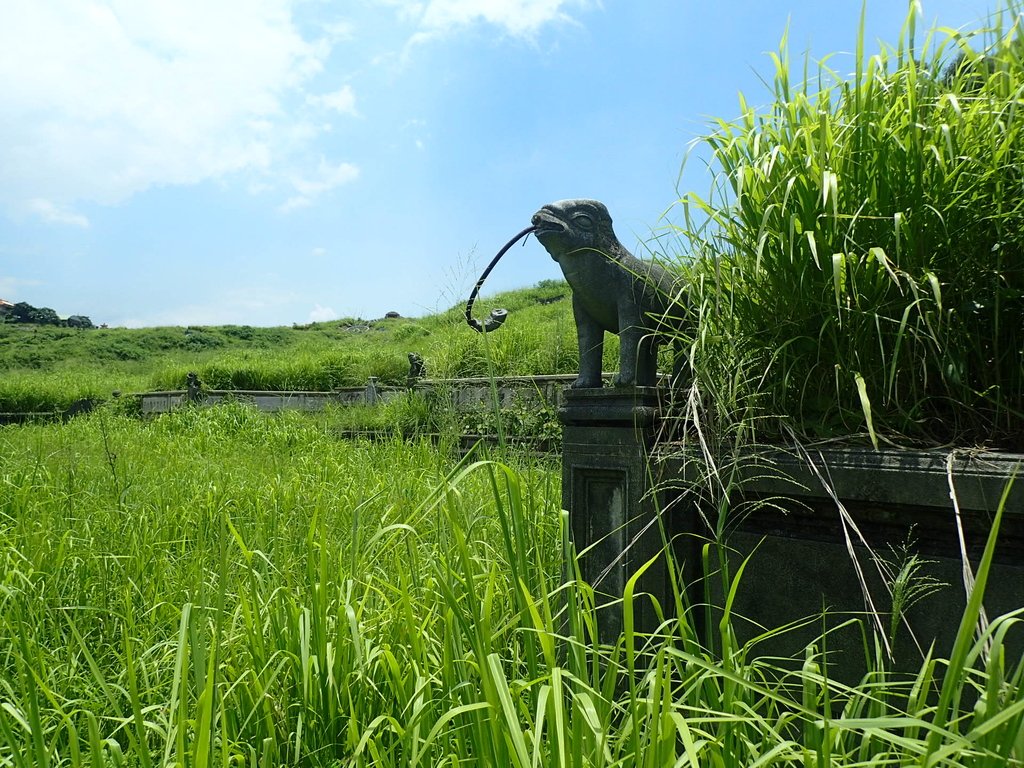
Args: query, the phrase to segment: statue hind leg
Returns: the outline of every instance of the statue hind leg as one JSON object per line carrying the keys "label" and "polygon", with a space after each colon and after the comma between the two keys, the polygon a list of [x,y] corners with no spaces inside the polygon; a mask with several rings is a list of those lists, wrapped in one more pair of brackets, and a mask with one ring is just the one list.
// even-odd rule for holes
{"label": "statue hind leg", "polygon": [[673,349],[673,368],[670,383],[671,389],[674,391],[689,386],[693,380],[693,372],[686,346],[682,340],[678,338],[672,341]]}
{"label": "statue hind leg", "polygon": [[658,373],[657,369],[658,359],[658,340],[654,334],[647,333],[639,341],[637,352],[637,369],[636,386],[655,387],[658,383]]}

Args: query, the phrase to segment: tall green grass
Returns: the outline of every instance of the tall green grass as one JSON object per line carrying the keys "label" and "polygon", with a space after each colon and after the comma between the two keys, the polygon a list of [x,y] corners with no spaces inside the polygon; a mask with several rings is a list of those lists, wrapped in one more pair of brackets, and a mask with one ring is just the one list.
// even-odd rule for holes
{"label": "tall green grass", "polygon": [[697,350],[698,365],[723,366],[726,377],[743,370],[735,396],[756,413],[781,415],[785,425],[808,437],[863,434],[875,442],[896,437],[930,443],[988,442],[1019,446],[1024,429],[1024,176],[1024,70],[1020,2],[1008,0],[989,26],[967,34],[941,28],[919,33],[919,5],[913,2],[897,45],[869,53],[862,32],[848,72],[825,61],[792,67],[786,38],[775,55],[769,106],[759,109],[741,98],[739,119],[718,121],[703,139],[715,177],[710,197],[688,194],[681,199],[685,248],[696,257],[693,296],[704,317]]}
{"label": "tall green grass", "polygon": [[418,442],[342,442],[331,437],[330,415],[270,417],[238,404],[182,411],[144,423],[102,411],[63,425],[6,428],[0,438],[0,765],[11,766],[482,766],[1021,765],[1024,758],[1022,668],[1006,646],[1017,617],[995,619],[980,639],[972,637],[1000,519],[998,515],[951,661],[927,657],[918,674],[905,679],[886,671],[880,650],[868,676],[853,686],[829,678],[824,639],[796,660],[761,658],[757,642],[737,644],[728,604],[711,651],[689,605],[676,593],[673,617],[652,637],[635,633],[630,600],[623,603],[625,634],[614,647],[597,646],[595,594],[574,574],[555,468],[507,455],[503,462],[454,459]]}

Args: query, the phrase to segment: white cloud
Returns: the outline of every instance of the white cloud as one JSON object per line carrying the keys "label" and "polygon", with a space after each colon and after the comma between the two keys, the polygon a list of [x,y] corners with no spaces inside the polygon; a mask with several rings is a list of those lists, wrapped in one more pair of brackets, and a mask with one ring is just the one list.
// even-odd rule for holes
{"label": "white cloud", "polygon": [[[269,185],[295,189],[281,210],[307,207],[324,191],[357,178],[358,170],[351,162],[335,165],[333,173],[301,168],[299,158],[316,155],[315,142],[329,131],[322,110],[356,116],[356,91],[348,83],[316,87],[315,77],[324,73],[334,47],[359,48],[353,41],[374,24],[358,26],[345,20],[327,22],[304,36],[294,11],[306,0],[177,0],[163,3],[126,0],[49,0],[4,4],[0,36],[0,208],[71,226],[88,227],[88,220],[75,210],[82,201],[112,205],[155,186],[190,185],[244,173],[239,186],[257,193]],[[390,33],[427,39],[479,24],[495,25],[511,36],[530,37],[546,24],[570,20],[570,11],[596,5],[596,0],[376,0],[375,14],[396,12],[404,27]]]}
{"label": "white cloud", "polygon": [[355,93],[350,85],[346,85],[336,91],[318,95],[312,95],[307,97],[307,102],[314,105],[324,107],[345,114],[356,115],[357,113],[355,106]]}
{"label": "white cloud", "polygon": [[82,199],[110,205],[155,185],[191,184],[245,170],[265,172],[298,140],[316,133],[288,111],[286,101],[320,71],[331,47],[329,41],[308,42],[291,21],[291,0],[177,0],[171,4],[131,0],[52,0],[7,4],[0,27],[0,167],[4,168],[0,191],[0,204],[21,208],[32,198],[49,202],[53,216],[81,225],[67,206]]}
{"label": "white cloud", "polygon": [[115,319],[112,324],[128,327],[189,326],[199,326],[237,324],[259,324],[264,316],[275,314],[282,308],[297,303],[301,297],[293,291],[282,290],[262,284],[253,284],[232,288],[202,303],[189,303],[154,312]]}
{"label": "white cloud", "polygon": [[309,318],[308,322],[312,323],[317,322],[326,322],[337,319],[338,315],[332,308],[322,306],[319,304],[315,304],[313,309],[309,312]]}
{"label": "white cloud", "polygon": [[40,198],[35,198],[28,201],[27,208],[31,213],[46,222],[88,228],[90,224],[87,217],[68,208],[57,205],[48,200]]}
{"label": "white cloud", "polygon": [[354,28],[351,22],[343,21],[337,21],[329,23],[323,25],[323,31],[332,42],[348,41],[354,39]]}
{"label": "white cloud", "polygon": [[320,247],[316,247],[312,249],[311,254],[314,258],[322,258],[326,256],[327,252],[326,248]]}
{"label": "white cloud", "polygon": [[399,20],[405,22],[415,22],[422,16],[426,3],[415,0],[378,0],[378,4],[396,8]]}
{"label": "white cloud", "polygon": [[481,22],[501,27],[507,33],[516,37],[532,37],[545,25],[555,22],[573,22],[572,17],[563,9],[572,6],[583,8],[595,4],[592,0],[430,0],[424,3],[399,0],[384,0],[388,5],[398,5],[401,17],[417,19],[421,29],[420,38],[442,34],[458,28]]}
{"label": "white cloud", "polygon": [[322,158],[317,171],[312,177],[293,176],[290,181],[297,194],[293,195],[280,207],[280,211],[285,213],[311,205],[321,195],[337,187],[355,180],[359,175],[358,167],[350,163],[344,162],[334,165],[328,163]]}

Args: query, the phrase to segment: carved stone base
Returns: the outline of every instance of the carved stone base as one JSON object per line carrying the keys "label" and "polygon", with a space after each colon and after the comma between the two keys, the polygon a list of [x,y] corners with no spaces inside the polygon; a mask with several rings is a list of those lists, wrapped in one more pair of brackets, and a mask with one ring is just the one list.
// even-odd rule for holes
{"label": "carved stone base", "polygon": [[[653,495],[649,459],[655,436],[658,398],[655,388],[567,389],[559,415],[563,425],[563,506],[569,513],[570,527],[581,575],[598,592],[599,642],[616,643],[623,629],[622,597],[629,579],[646,563],[663,551],[666,535],[661,526],[656,501]],[[637,583],[634,596],[634,625],[637,633],[655,632],[659,622],[651,598],[667,609],[668,583],[665,562],[659,558],[647,569]]]}

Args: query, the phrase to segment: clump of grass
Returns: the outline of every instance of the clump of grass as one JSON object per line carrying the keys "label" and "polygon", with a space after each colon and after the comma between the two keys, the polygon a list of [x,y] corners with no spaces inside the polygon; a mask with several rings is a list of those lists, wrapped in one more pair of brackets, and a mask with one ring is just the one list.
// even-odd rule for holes
{"label": "clump of grass", "polygon": [[[99,370],[84,370],[61,367],[46,371],[21,371],[4,374],[0,387],[0,413],[42,413],[64,411],[79,399],[106,400],[112,397],[111,380]],[[134,383],[139,386],[144,379],[140,377],[126,377],[119,381],[122,385]]]}
{"label": "clump of grass", "polygon": [[[758,110],[741,99],[741,117],[719,122],[704,140],[716,178],[709,199],[690,193],[681,199],[689,251],[698,257],[695,294],[706,305],[703,360],[717,356],[751,364],[760,373],[759,408],[780,415],[800,434],[816,438],[865,433],[876,444],[888,435],[928,442],[987,442],[1017,445],[1024,428],[1024,197],[1019,193],[1024,156],[1024,123],[1018,114],[1024,95],[1020,3],[1009,0],[991,26],[969,34],[938,30],[918,39],[918,4],[913,4],[898,44],[870,56],[860,35],[851,77],[805,61],[801,83],[795,79],[785,38],[776,55],[771,106]],[[947,67],[955,56],[965,57],[956,68]]]}

